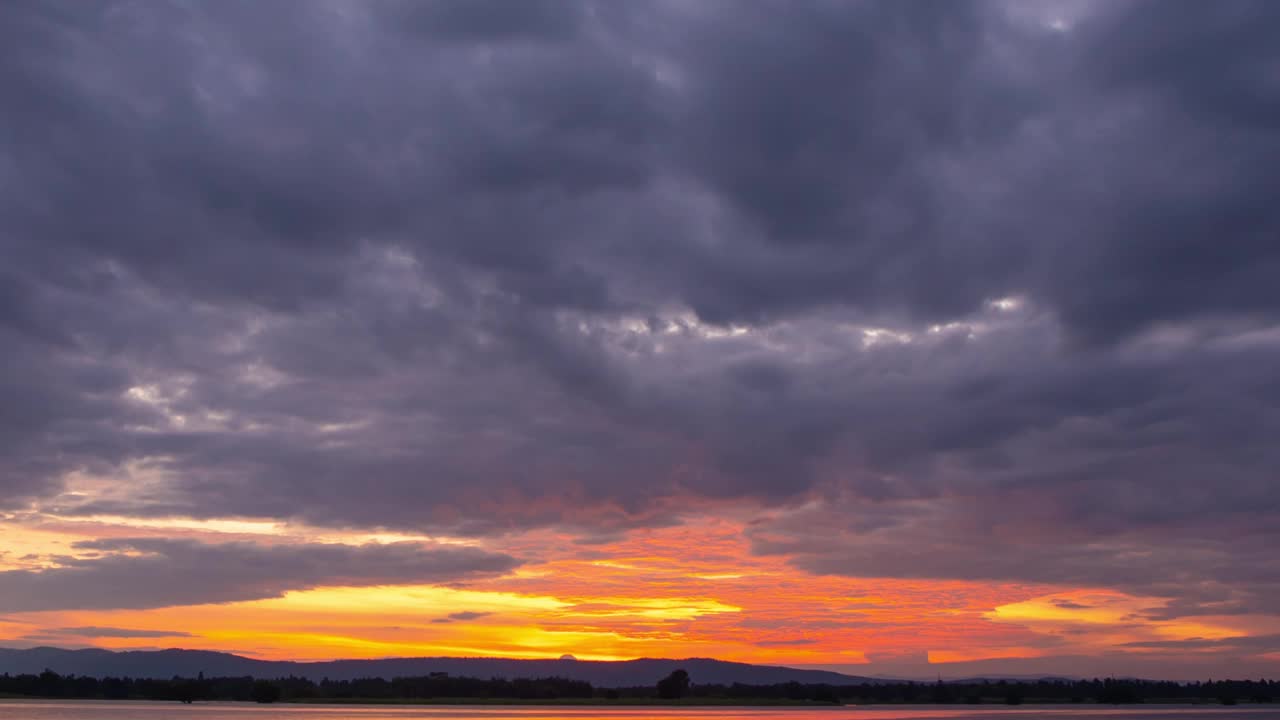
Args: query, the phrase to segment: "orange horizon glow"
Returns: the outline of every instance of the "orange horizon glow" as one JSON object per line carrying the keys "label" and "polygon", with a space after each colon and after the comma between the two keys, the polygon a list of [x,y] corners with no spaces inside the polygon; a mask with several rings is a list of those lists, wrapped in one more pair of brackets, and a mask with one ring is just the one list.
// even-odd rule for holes
{"label": "orange horizon glow", "polygon": [[[318,587],[254,601],[136,610],[76,610],[14,613],[0,620],[0,641],[7,645],[90,645],[112,649],[183,647],[232,652],[261,659],[300,660],[418,656],[484,656],[553,659],[569,653],[582,660],[618,660],[642,657],[708,657],[754,663],[805,665],[862,665],[905,658],[941,662],[1095,653],[1126,642],[1247,635],[1247,617],[1133,623],[1133,614],[1159,604],[1158,598],[1138,598],[1107,590],[1030,584],[815,576],[792,567],[785,557],[752,555],[740,522],[702,516],[678,526],[634,531],[626,538],[603,544],[580,545],[569,536],[544,530],[509,538],[500,549],[539,560],[501,577],[445,586]],[[252,538],[259,542],[294,542],[290,528],[268,523],[151,522],[139,525],[102,517],[90,522],[46,521],[30,527],[0,526],[0,538],[10,547],[52,555],[68,552],[81,537],[128,536],[189,536],[207,541]],[[78,636],[65,629],[114,628],[185,635],[137,637]],[[330,533],[331,540],[370,541],[371,535]],[[449,620],[449,613],[472,613],[464,620]],[[389,533],[382,540],[398,541],[410,536]]]}

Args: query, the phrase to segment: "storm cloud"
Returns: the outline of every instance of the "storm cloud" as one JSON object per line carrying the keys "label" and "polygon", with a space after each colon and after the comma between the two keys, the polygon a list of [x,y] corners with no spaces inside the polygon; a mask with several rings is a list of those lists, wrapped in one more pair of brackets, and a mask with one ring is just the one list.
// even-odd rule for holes
{"label": "storm cloud", "polygon": [[[730,502],[757,508],[753,545],[816,573],[1091,583],[1171,597],[1169,613],[1275,612],[1280,403],[1280,208],[1272,196],[1280,181],[1280,7],[1269,1],[1099,3],[899,2],[155,3],[9,2],[0,7],[0,383],[0,507],[65,516],[246,518],[482,536],[557,526],[589,538],[665,523]],[[167,543],[47,570],[6,572],[4,610],[35,609],[52,596],[116,579],[99,607],[155,606],[150,583],[189,566],[216,569],[166,584],[163,603],[236,601],[321,584],[443,581],[515,567],[513,558],[441,548],[248,548]],[[335,578],[329,554],[368,572]],[[246,552],[279,576],[241,570]]]}

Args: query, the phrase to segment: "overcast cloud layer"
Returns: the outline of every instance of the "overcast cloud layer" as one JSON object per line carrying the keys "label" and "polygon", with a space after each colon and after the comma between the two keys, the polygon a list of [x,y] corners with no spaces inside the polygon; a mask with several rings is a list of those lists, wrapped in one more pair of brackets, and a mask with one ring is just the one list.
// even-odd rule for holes
{"label": "overcast cloud layer", "polygon": [[[823,574],[1074,582],[1177,597],[1166,613],[1280,612],[1280,444],[1280,80],[1280,4],[1266,0],[1073,3],[879,2],[28,2],[7,1],[0,17],[0,509],[97,515],[278,518],[320,525],[484,536],[552,525],[588,536],[659,524],[730,503],[760,508],[753,546]],[[46,573],[6,577],[5,611],[21,609],[96,574],[157,578],[188,552],[229,570],[169,589],[211,601],[263,597],[323,582],[306,571],[278,586],[239,572],[226,554],[267,550],[164,543]],[[371,549],[357,585],[513,568],[505,555],[440,560]],[[331,548],[299,548],[254,567],[304,567]],[[150,595],[112,600],[121,608],[175,602]]]}

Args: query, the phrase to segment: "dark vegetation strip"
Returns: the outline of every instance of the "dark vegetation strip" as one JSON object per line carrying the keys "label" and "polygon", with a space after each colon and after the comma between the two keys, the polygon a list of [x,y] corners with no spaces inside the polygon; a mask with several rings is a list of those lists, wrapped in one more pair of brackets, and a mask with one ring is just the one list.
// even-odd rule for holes
{"label": "dark vegetation strip", "polygon": [[489,703],[652,704],[659,703],[696,704],[927,703],[946,704],[1096,703],[1269,703],[1280,696],[1280,681],[1230,680],[1185,683],[1121,679],[1008,681],[977,681],[925,683],[891,681],[843,686],[791,682],[771,685],[696,684],[680,669],[651,687],[597,688],[586,682],[554,677],[530,679],[482,679],[436,674],[387,680],[379,678],[316,682],[295,676],[271,680],[242,677],[147,679],[61,675],[47,670],[40,674],[0,675],[0,698],[121,699],[191,702],[204,700],[325,703]]}

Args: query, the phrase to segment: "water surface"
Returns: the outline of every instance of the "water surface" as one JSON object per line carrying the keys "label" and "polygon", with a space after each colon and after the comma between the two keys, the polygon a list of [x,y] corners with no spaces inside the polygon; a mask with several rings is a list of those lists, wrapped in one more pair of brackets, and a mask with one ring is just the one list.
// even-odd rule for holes
{"label": "water surface", "polygon": [[246,703],[199,703],[191,705],[153,702],[47,701],[0,701],[0,720],[345,720],[538,720],[735,720],[960,720],[1069,720],[1077,717],[1086,720],[1280,720],[1280,706],[1237,707],[1209,706],[1152,706],[1132,707],[1056,705],[1008,707],[994,706],[966,707],[908,706],[780,707],[672,707],[650,706],[626,707],[579,706],[455,706],[261,705]]}

